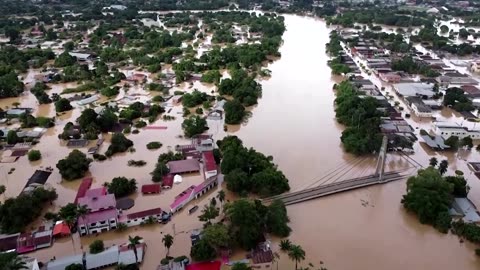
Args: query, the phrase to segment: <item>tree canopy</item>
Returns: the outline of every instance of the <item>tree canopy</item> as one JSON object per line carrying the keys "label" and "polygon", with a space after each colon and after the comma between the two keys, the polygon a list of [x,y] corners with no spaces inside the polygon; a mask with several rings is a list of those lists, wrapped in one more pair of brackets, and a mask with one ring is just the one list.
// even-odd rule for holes
{"label": "tree canopy", "polygon": [[129,195],[133,193],[137,190],[137,184],[135,179],[128,179],[125,177],[116,177],[112,179],[112,181],[107,185],[108,191],[109,193],[114,194],[117,198],[119,197],[123,197]]}
{"label": "tree canopy", "polygon": [[424,223],[434,225],[440,232],[447,232],[450,225],[451,218],[448,211],[453,200],[453,184],[445,180],[437,169],[430,167],[423,170],[419,170],[417,176],[410,177],[407,182],[407,192],[403,197],[402,202],[405,208],[417,215],[421,223]]}
{"label": "tree canopy", "polygon": [[62,176],[62,178],[69,181],[84,177],[86,173],[89,169],[89,165],[92,161],[91,159],[87,158],[85,154],[75,148],[66,158],[59,160],[56,166],[59,170],[59,172]]}
{"label": "tree canopy", "polygon": [[234,192],[242,194],[246,194],[250,192],[265,196],[270,196],[279,194],[290,190],[288,180],[282,172],[277,169],[276,165],[272,162],[273,158],[270,156],[266,156],[258,152],[251,148],[244,147],[242,141],[235,136],[228,136],[217,142],[223,157],[222,156],[221,167],[222,171],[225,175],[225,179],[228,189]]}

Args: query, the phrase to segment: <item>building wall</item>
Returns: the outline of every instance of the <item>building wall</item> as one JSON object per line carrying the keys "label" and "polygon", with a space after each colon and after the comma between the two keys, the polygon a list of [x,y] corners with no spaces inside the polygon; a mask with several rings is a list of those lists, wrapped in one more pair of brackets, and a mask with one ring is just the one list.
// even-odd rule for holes
{"label": "building wall", "polygon": [[115,217],[115,219],[106,220],[98,222],[85,225],[80,225],[79,227],[80,235],[83,236],[89,234],[93,234],[100,233],[103,231],[109,231],[117,228],[118,221]]}
{"label": "building wall", "polygon": [[[128,227],[141,225],[143,223],[147,220],[148,220],[150,216],[149,216],[144,217],[135,219],[130,219],[123,223],[128,226]],[[161,214],[157,214],[159,215],[153,215],[150,217],[152,217],[157,221],[161,220]]]}
{"label": "building wall", "polygon": [[422,112],[418,111],[418,110],[417,106],[413,103],[411,106],[411,107],[415,114],[416,115],[419,117],[424,117],[428,118],[432,117],[432,113],[431,111],[429,112]]}
{"label": "building wall", "polygon": [[209,171],[205,171],[205,179],[210,179],[208,178],[213,177],[217,175],[217,170],[213,170]]}
{"label": "building wall", "polygon": [[436,128],[436,133],[440,135],[445,139],[447,139],[452,136],[456,136],[460,138],[461,139],[466,137],[469,136],[473,139],[480,139],[480,132],[475,132],[459,129],[448,129]]}

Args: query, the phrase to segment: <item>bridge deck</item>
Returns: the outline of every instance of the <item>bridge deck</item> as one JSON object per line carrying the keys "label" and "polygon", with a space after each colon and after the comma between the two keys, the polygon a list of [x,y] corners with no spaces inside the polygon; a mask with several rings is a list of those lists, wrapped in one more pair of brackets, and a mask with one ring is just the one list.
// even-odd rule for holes
{"label": "bridge deck", "polygon": [[276,196],[270,197],[263,200],[266,202],[270,202],[276,199],[280,199],[287,205],[295,204],[301,202],[332,194],[367,186],[398,180],[406,178],[405,176],[397,172],[389,172],[384,174],[382,181],[379,181],[378,175],[371,175],[363,177],[355,178],[320,186],[299,191],[290,193],[283,194]]}

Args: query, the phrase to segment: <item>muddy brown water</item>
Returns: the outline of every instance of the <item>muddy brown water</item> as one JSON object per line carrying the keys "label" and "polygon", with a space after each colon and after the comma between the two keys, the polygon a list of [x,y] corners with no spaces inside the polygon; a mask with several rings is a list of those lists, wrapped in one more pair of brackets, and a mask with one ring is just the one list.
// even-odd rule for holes
{"label": "muddy brown water", "polygon": [[[268,66],[272,73],[271,79],[262,80],[263,94],[258,105],[251,108],[252,116],[244,125],[229,126],[225,133],[221,122],[209,121],[210,131],[217,140],[228,134],[239,136],[245,144],[274,157],[274,161],[290,180],[292,191],[304,188],[334,169],[344,165],[345,176],[371,173],[375,161],[373,157],[360,161],[342,150],[340,140],[341,126],[335,122],[334,115],[332,85],[342,79],[332,76],[327,65],[328,57],[325,53],[329,30],[324,21],[311,18],[287,15],[285,20],[287,28],[283,38],[285,42],[280,49],[282,57]],[[400,203],[401,197],[405,192],[405,180],[339,194],[287,207],[293,229],[291,241],[301,245],[306,251],[305,267],[310,262],[319,268],[321,260],[328,269],[479,269],[473,245],[459,242],[457,236],[440,234],[430,227],[419,223],[416,218],[405,212]],[[125,233],[109,232],[97,236],[65,238],[56,241],[51,248],[43,249],[30,254],[42,261],[87,251],[89,243],[96,239],[103,239],[107,246],[126,242],[129,235],[138,235],[144,238],[148,246],[142,269],[155,269],[166,252],[161,240],[163,234],[174,234],[175,240],[170,252],[172,256],[188,255],[190,250],[189,231],[202,227],[197,218],[200,211],[188,216],[188,211],[181,211],[169,224],[129,228]],[[136,179],[139,185],[151,183],[149,175],[159,154],[188,141],[177,136],[181,133],[181,106],[173,106],[170,114],[176,116],[177,120],[165,122],[159,119],[155,124],[167,126],[167,130],[141,130],[139,134],[128,136],[134,141],[136,152],[121,154],[103,162],[93,162],[90,168],[90,175],[94,177],[93,187],[97,187],[117,176],[124,176]],[[11,164],[0,163],[0,183],[7,186],[6,198],[18,195],[34,170],[50,166],[55,167],[56,162],[71,151],[56,138],[65,123],[74,120],[81,113],[79,108],[58,118],[57,125],[46,133],[35,148],[41,151],[43,157],[41,161],[30,163],[25,156]],[[425,166],[431,156],[449,160],[452,170],[459,168],[464,171],[471,187],[470,198],[478,205],[480,192],[479,182],[467,169],[465,160],[480,160],[476,151],[461,151],[457,153],[437,153],[416,142],[413,158]],[[156,207],[167,208],[175,196],[190,185],[200,183],[203,178],[199,175],[184,176],[184,182],[158,195],[145,196],[135,193],[135,206],[126,212],[138,211]],[[46,182],[57,189],[59,197],[50,210],[57,209],[74,199],[80,181],[63,182],[56,169]],[[35,98],[29,93],[19,98],[1,100],[0,105],[3,109],[18,100],[24,106],[37,106]],[[387,170],[394,170],[409,166],[408,162],[395,155],[388,155]],[[279,269],[293,269],[294,265],[285,254],[280,253]],[[34,114],[55,116],[53,105],[42,105]],[[126,166],[129,159],[144,159],[148,165],[139,168]],[[163,142],[163,148],[154,151],[147,150],[145,146],[150,140]],[[408,119],[414,127],[430,127],[426,120]],[[218,191],[214,191],[191,205],[198,204],[201,208]],[[440,112],[447,119],[457,119],[454,113]],[[60,92],[65,86],[59,85],[50,90]],[[195,87],[205,91],[207,86],[195,83]],[[276,251],[279,239],[273,238],[273,247]],[[241,259],[244,253],[238,252],[233,259]],[[108,139],[99,152],[104,152],[108,146]],[[13,174],[6,174],[11,168],[17,168]],[[347,165],[357,165],[351,171]],[[333,182],[332,178],[320,182]]]}

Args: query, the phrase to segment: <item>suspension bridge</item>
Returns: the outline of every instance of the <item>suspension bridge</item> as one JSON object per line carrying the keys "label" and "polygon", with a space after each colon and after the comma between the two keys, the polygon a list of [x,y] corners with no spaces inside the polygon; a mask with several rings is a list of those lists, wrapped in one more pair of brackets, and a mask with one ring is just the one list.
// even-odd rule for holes
{"label": "suspension bridge", "polygon": [[283,201],[285,205],[290,205],[342,192],[369,186],[381,184],[404,179],[411,175],[412,172],[408,173],[409,170],[423,166],[405,154],[399,151],[399,156],[407,161],[409,165],[401,170],[385,172],[385,165],[387,158],[387,138],[385,135],[376,161],[375,173],[360,177],[358,171],[354,177],[347,177],[347,180],[342,177],[346,175],[356,166],[362,163],[365,159],[361,158],[357,158],[350,164],[340,166],[316,180],[303,189],[293,192],[286,193],[263,199],[264,202],[269,203],[276,199]]}

